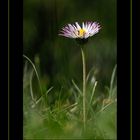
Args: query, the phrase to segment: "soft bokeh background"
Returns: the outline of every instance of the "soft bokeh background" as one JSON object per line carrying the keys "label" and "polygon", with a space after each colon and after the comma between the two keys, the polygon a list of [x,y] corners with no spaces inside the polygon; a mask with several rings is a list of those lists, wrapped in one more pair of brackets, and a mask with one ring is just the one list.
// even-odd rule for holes
{"label": "soft bokeh background", "polygon": [[[35,65],[38,71],[43,91],[53,86],[56,94],[49,95],[49,102],[54,102],[55,98],[57,99],[57,91],[60,91],[63,87],[63,97],[67,96],[68,92],[66,91],[71,87],[72,83],[71,80],[74,79],[79,86],[82,86],[82,61],[80,49],[74,40],[58,36],[59,30],[68,23],[73,23],[76,21],[80,23],[83,21],[95,21],[99,22],[102,28],[99,33],[94,36],[90,38],[88,44],[84,47],[86,47],[86,54],[87,72],[93,69],[95,79],[98,81],[98,85],[97,92],[100,94],[104,94],[106,90],[106,86],[109,86],[111,77],[112,71],[114,67],[117,62],[116,58],[117,54],[116,29],[116,0],[52,0],[24,0],[23,13],[23,41],[24,45],[23,49],[23,53],[30,58]],[[34,77],[33,89],[37,94],[38,88],[38,81]],[[24,65],[25,67],[25,60]]]}
{"label": "soft bokeh background", "polygon": [[109,83],[111,73],[113,68],[116,63],[116,45],[117,47],[116,38],[116,0],[107,0],[109,1],[101,0],[47,0],[24,0],[24,14],[23,18],[24,24],[24,39],[23,37],[24,45],[24,49],[23,53],[27,55],[33,62],[37,56],[39,57],[40,63],[41,76],[46,82],[46,86],[60,84],[64,83],[68,84],[72,78],[76,79],[78,82],[82,78],[82,74],[81,57],[80,50],[76,43],[72,40],[58,36],[58,33],[61,28],[68,23],[73,23],[76,21],[80,22],[85,21],[95,21],[99,22],[102,27],[99,33],[94,36],[90,39],[88,44],[86,45],[87,49],[86,57],[87,61],[87,71],[94,67],[96,70],[96,78],[99,80],[101,85],[104,85]]}

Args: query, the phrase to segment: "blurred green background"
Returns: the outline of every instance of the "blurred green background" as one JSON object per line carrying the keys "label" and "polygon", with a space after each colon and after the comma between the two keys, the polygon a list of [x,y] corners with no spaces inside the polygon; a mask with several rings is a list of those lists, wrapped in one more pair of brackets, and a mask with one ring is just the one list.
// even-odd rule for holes
{"label": "blurred green background", "polygon": [[117,45],[116,40],[116,0],[61,0],[24,0],[24,6],[23,23],[24,27],[23,29],[24,35],[23,40],[24,44],[23,53],[29,57],[33,62],[38,61],[40,71],[40,75],[43,79],[46,85],[43,85],[47,87],[53,85],[57,86],[64,85],[69,85],[69,81],[70,83],[72,78],[79,82],[82,81],[82,62],[81,57],[80,50],[76,43],[72,39],[68,39],[57,35],[62,27],[68,23],[73,23],[77,20],[80,24],[83,21],[95,21],[99,22],[102,28],[99,33],[92,37],[90,39],[86,47],[86,53],[87,73],[91,68],[95,69],[96,73],[95,75],[97,80],[100,82],[101,89],[104,89],[103,85],[108,85],[109,83],[112,70],[116,63],[116,49]]}
{"label": "blurred green background", "polygon": [[[51,87],[53,87],[52,91],[47,96],[47,101],[44,96],[46,104],[41,105],[37,104],[36,108],[32,108],[33,100],[31,101],[32,91],[37,100],[41,95],[40,87],[32,66],[24,57],[23,65],[24,71],[23,80],[24,114],[24,137],[31,138],[49,138],[62,136],[84,138],[82,137],[95,138],[116,138],[116,81],[110,86],[112,71],[117,62],[116,58],[117,56],[117,40],[116,33],[117,29],[116,20],[116,0],[43,0],[24,0],[23,4],[23,54],[25,55],[34,63],[38,73],[43,95]],[[82,119],[82,100],[78,101],[80,96],[75,90],[72,81],[73,78],[80,89],[82,89],[82,60],[80,48],[73,39],[66,38],[58,35],[60,29],[67,24],[77,22],[81,23],[84,21],[98,21],[102,28],[99,33],[90,38],[85,47],[86,63],[87,74],[91,69],[92,71],[91,84],[87,88],[87,98],[89,98],[94,84],[93,83],[96,79],[98,82],[93,103],[91,106],[92,110],[88,118],[88,132],[85,136],[81,133],[82,125],[81,121]],[[75,103],[78,103],[77,110],[72,113],[63,109]],[[98,114],[104,105],[104,101],[109,101],[109,107],[105,110]],[[109,93],[110,94],[114,95],[112,99],[108,98]],[[75,106],[71,109],[75,110]],[[113,99],[113,104],[110,105]]]}

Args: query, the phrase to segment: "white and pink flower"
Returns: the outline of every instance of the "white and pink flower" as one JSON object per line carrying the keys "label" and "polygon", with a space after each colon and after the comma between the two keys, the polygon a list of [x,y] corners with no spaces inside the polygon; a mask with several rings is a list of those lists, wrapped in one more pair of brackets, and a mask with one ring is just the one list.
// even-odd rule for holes
{"label": "white and pink flower", "polygon": [[62,28],[59,34],[59,35],[70,38],[77,39],[86,39],[94,35],[99,32],[99,31],[101,28],[99,24],[100,23],[94,22],[85,22],[85,23],[83,22],[81,27],[78,23],[79,22],[75,22],[75,24],[69,24]]}

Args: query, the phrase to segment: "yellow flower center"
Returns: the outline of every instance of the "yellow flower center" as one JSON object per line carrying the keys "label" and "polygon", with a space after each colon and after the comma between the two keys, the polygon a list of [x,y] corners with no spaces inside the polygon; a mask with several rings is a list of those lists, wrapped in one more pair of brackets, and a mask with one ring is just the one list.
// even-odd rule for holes
{"label": "yellow flower center", "polygon": [[78,32],[79,37],[80,37],[84,36],[85,32],[85,30],[84,29],[80,29]]}

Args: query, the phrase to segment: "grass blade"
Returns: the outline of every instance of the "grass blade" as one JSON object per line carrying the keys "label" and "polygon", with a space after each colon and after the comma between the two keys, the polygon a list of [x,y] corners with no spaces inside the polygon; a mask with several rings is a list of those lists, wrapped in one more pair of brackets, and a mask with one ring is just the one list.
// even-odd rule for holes
{"label": "grass blade", "polygon": [[97,81],[96,81],[93,87],[91,96],[90,100],[90,104],[91,104],[94,96],[96,87],[97,85]]}
{"label": "grass blade", "polygon": [[27,59],[29,61],[33,68],[36,74],[38,81],[41,93],[43,95],[40,81],[38,73],[35,66],[31,60],[25,55],[22,56]]}
{"label": "grass blade", "polygon": [[32,100],[35,102],[34,95],[33,95],[32,82],[33,75],[33,71],[32,70],[30,77],[30,92]]}
{"label": "grass blade", "polygon": [[111,78],[110,85],[109,98],[113,97],[112,96],[112,93],[114,81],[116,72],[117,65],[116,64],[113,70]]}
{"label": "grass blade", "polygon": [[82,96],[82,92],[79,88],[74,81],[73,79],[72,82],[75,87],[81,96]]}

